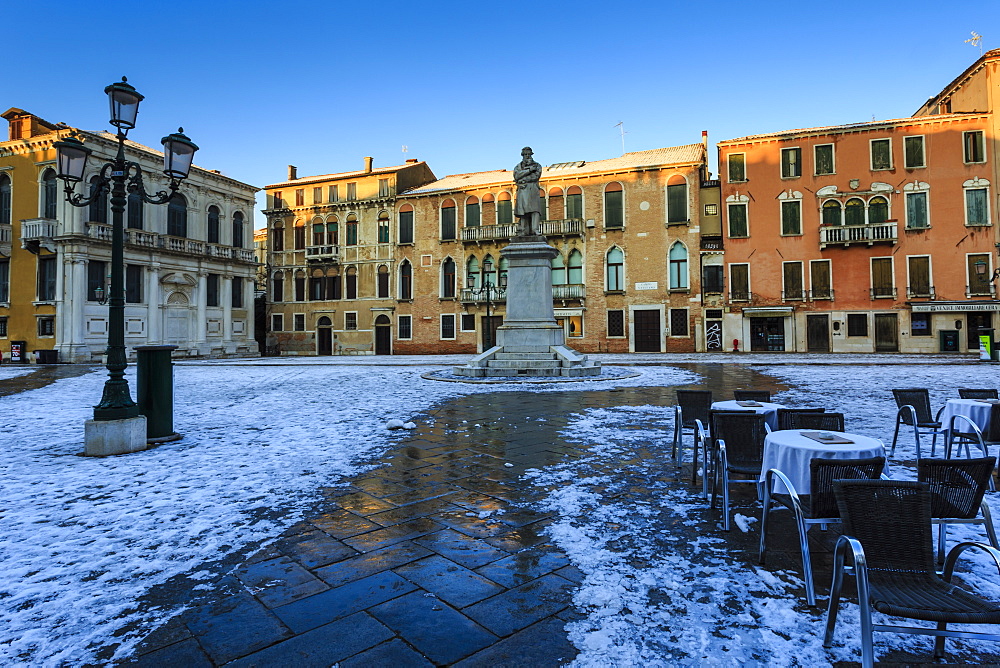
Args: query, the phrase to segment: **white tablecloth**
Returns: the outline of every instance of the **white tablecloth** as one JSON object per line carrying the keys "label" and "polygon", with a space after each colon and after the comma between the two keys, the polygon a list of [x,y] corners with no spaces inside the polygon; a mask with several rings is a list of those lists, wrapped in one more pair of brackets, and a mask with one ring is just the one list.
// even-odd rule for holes
{"label": "white tablecloth", "polygon": [[760,402],[760,407],[749,407],[741,406],[736,400],[729,400],[727,401],[717,401],[712,403],[711,408],[715,410],[740,411],[752,411],[756,413],[765,415],[765,421],[772,430],[778,429],[777,416],[777,410],[786,406],[776,403]]}
{"label": "white tablecloth", "polygon": [[[856,434],[841,432],[829,432],[851,440],[852,444],[840,444],[822,443],[802,435],[801,432],[814,430],[778,430],[767,435],[765,439],[761,482],[766,471],[772,468],[778,469],[788,477],[798,494],[805,495],[810,493],[810,460],[814,458],[843,459],[855,459],[885,456],[885,449],[881,440]],[[785,485],[776,479],[773,493],[787,493]]]}
{"label": "white tablecloth", "polygon": [[[963,415],[969,417],[984,433],[989,423],[992,404],[983,402],[973,399],[949,399],[946,403],[945,409],[941,414],[942,428],[949,428],[952,415]],[[960,431],[966,431],[967,423],[960,421],[955,427]]]}

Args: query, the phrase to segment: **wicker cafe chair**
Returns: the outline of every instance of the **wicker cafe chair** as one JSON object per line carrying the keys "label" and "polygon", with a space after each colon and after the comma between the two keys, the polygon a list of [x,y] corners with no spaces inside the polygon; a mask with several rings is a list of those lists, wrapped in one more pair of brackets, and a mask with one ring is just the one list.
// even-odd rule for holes
{"label": "wicker cafe chair", "polygon": [[674,433],[672,448],[672,459],[677,460],[679,455],[683,460],[683,438],[685,429],[691,429],[693,442],[692,485],[697,482],[698,438],[697,428],[699,421],[707,425],[712,402],[712,392],[707,390],[676,390],[677,403],[675,410]]}
{"label": "wicker cafe chair", "polygon": [[[846,553],[852,554],[860,609],[862,665],[866,668],[874,665],[873,631],[935,635],[934,657],[943,658],[945,636],[1000,641],[1000,635],[947,630],[947,624],[1000,624],[1000,603],[989,601],[952,584],[951,579],[957,558],[968,548],[982,549],[992,557],[1000,573],[1000,552],[982,543],[961,543],[949,552],[942,576],[936,574],[931,522],[931,492],[926,484],[913,481],[876,480],[838,480],[833,483],[844,531],[835,546],[833,579],[828,608],[824,647],[831,646],[841,597]],[[872,609],[887,615],[936,622],[937,628],[873,624]]]}
{"label": "wicker cafe chair", "polygon": [[765,390],[736,389],[738,390],[734,390],[734,399],[737,401],[747,401],[770,402],[770,392]]}
{"label": "wicker cafe chair", "polygon": [[[946,427],[945,434],[945,458],[951,458],[956,448],[960,451],[964,448],[966,457],[971,458],[970,445],[977,445],[984,458],[989,456],[987,439],[972,419],[964,415],[952,415]],[[998,406],[992,406],[991,411],[991,416],[1000,409]],[[994,489],[992,478],[990,478],[990,490]]]}
{"label": "wicker cafe chair", "polygon": [[[713,479],[711,498],[711,507],[715,509],[718,489],[721,485],[723,500],[723,529],[728,532],[730,528],[729,507],[729,484],[734,483],[752,483],[757,485],[762,472],[764,440],[767,432],[765,415],[744,411],[713,411],[711,416],[712,458],[711,474]],[[749,476],[749,479],[731,479],[730,474]]]}
{"label": "wicker cafe chair", "polygon": [[777,411],[778,430],[793,429],[789,425],[793,415],[801,413],[812,413],[812,414],[825,412],[825,408],[805,408],[799,409],[779,408]]}
{"label": "wicker cafe chair", "polygon": [[[799,537],[807,602],[811,606],[815,606],[815,593],[807,532],[811,525],[819,524],[825,529],[826,525],[840,523],[840,515],[833,489],[833,480],[838,479],[878,479],[885,466],[885,457],[856,459],[836,459],[816,458],[810,459],[810,495],[799,495],[785,474],[777,469],[770,469],[765,473],[764,498],[760,535],[759,560],[760,565],[765,565],[768,521],[772,509],[783,507],[790,509],[794,513]],[[785,485],[787,493],[776,495],[773,491],[775,477]]]}
{"label": "wicker cafe chair", "polygon": [[958,390],[961,399],[1000,399],[1000,394],[997,389],[974,389],[962,388]]}
{"label": "wicker cafe chair", "polygon": [[913,427],[918,459],[922,457],[920,441],[920,435],[932,435],[932,444],[931,457],[935,454],[937,436],[945,433],[940,421],[940,415],[944,408],[939,409],[936,415],[932,416],[928,388],[914,388],[910,389],[893,389],[892,392],[898,408],[895,430],[890,455],[893,457],[901,424]]}
{"label": "wicker cafe chair", "polygon": [[984,498],[996,465],[996,457],[984,457],[976,459],[920,459],[917,465],[918,480],[929,485],[931,493],[931,510],[932,524],[938,526],[938,541],[937,562],[943,564],[947,528],[948,524],[983,524],[990,544],[995,548],[1000,548],[997,538],[989,507]]}
{"label": "wicker cafe chair", "polygon": [[808,429],[843,432],[845,429],[845,419],[843,413],[814,413],[800,413],[791,415],[788,419],[789,429]]}

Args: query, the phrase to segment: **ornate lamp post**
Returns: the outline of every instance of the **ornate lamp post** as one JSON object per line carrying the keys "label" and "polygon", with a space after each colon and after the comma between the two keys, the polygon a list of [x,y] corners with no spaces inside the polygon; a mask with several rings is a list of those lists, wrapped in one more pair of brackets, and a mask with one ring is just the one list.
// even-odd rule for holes
{"label": "ornate lamp post", "polygon": [[493,265],[488,258],[483,265],[485,279],[483,287],[475,288],[475,276],[471,275],[466,279],[470,295],[474,299],[483,298],[486,306],[486,328],[483,334],[484,351],[493,347],[493,330],[491,324],[492,306],[494,301],[498,301],[503,295],[506,288],[507,278],[506,273],[499,277],[499,286],[493,286],[490,277],[492,273]]}
{"label": "ornate lamp post", "polygon": [[1000,279],[1000,267],[994,270],[990,279],[986,279],[986,275],[988,268],[988,263],[979,258],[974,264],[976,272],[980,279],[992,283],[996,282],[999,277]]}
{"label": "ornate lamp post", "polygon": [[169,201],[189,172],[197,146],[184,135],[182,128],[161,140],[164,148],[164,174],[170,179],[169,191],[160,191],[152,195],[146,193],[140,164],[126,160],[124,148],[128,130],[134,128],[139,104],[144,99],[123,77],[122,81],[106,86],[105,91],[109,98],[111,117],[110,124],[116,127],[118,144],[116,157],[103,165],[95,183],[91,187],[89,196],[75,193],[75,185],[83,180],[88,158],[92,151],[73,135],[55,143],[59,176],[64,181],[67,202],[76,207],[85,207],[110,191],[112,218],[112,251],[110,267],[109,305],[109,325],[106,366],[109,377],[105,384],[101,402],[94,408],[94,421],[121,420],[138,416],[139,408],[131,398],[128,384],[124,377],[127,366],[124,319],[124,216],[128,194],[137,193],[143,201],[152,204],[163,204]]}

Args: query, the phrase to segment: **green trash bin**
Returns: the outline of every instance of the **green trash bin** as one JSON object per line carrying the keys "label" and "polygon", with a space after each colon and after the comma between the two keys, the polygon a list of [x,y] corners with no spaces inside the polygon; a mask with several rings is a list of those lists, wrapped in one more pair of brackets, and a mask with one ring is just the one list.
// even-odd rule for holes
{"label": "green trash bin", "polygon": [[173,345],[160,345],[158,346],[137,346],[137,402],[141,414],[147,418],[147,443],[161,443],[180,439],[181,435],[173,430],[173,367],[170,353],[178,347]]}

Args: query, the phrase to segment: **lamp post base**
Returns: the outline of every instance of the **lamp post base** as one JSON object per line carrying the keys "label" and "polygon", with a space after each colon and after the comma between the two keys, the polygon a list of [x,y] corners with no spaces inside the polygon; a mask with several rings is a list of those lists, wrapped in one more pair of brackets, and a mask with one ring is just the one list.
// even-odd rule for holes
{"label": "lamp post base", "polygon": [[84,455],[98,457],[131,453],[147,449],[146,428],[146,416],[139,416],[125,419],[113,420],[86,420],[85,425],[85,446]]}

